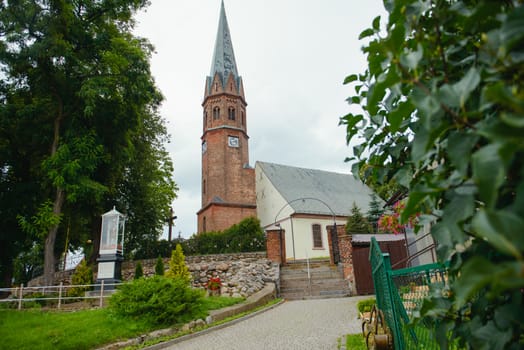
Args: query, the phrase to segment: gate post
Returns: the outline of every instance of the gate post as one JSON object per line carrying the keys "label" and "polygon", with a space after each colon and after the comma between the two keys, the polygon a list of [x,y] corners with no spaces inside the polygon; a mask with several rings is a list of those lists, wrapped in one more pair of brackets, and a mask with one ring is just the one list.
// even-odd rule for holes
{"label": "gate post", "polygon": [[285,230],[281,229],[275,229],[271,230],[266,230],[266,242],[267,258],[271,261],[283,265],[286,263],[285,235]]}
{"label": "gate post", "polygon": [[338,240],[339,232],[338,234],[339,229],[344,229],[344,226],[339,226],[328,225],[326,228],[328,232],[328,240],[330,256],[330,262],[333,266],[337,264],[341,261],[340,257],[339,238]]}

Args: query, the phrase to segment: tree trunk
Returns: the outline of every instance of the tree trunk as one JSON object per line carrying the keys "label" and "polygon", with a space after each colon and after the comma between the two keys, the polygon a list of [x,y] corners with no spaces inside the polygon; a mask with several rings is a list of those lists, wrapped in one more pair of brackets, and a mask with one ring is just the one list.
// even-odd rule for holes
{"label": "tree trunk", "polygon": [[[55,265],[55,255],[54,251],[56,238],[59,225],[58,223],[50,228],[47,236],[45,241],[44,250],[44,278],[46,286],[53,285],[54,281]],[[62,206],[65,198],[65,193],[63,189],[57,187],[56,193],[56,197],[53,206],[53,215],[60,215],[62,210]]]}
{"label": "tree trunk", "polygon": [[94,218],[93,217],[91,227],[92,247],[91,254],[89,258],[88,263],[93,265],[96,263],[98,256],[100,244],[101,226],[101,218],[102,217],[98,216]]}
{"label": "tree trunk", "polygon": [[[55,263],[55,257],[54,250],[56,238],[59,226],[59,223],[49,228],[48,234],[45,240],[44,249],[44,278],[46,286],[53,285],[54,281]],[[60,128],[63,115],[63,104],[59,95],[57,95],[58,107],[57,116],[54,121],[54,130],[53,141],[50,152],[51,157],[55,155],[58,148],[60,136]],[[53,215],[60,215],[62,211],[62,207],[65,197],[65,193],[63,189],[57,186],[55,199],[53,205]]]}

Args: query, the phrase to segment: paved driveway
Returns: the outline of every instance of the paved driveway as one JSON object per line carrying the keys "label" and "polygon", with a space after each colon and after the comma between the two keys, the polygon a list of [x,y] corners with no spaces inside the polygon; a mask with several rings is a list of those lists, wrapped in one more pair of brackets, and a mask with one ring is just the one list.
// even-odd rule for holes
{"label": "paved driveway", "polygon": [[337,349],[337,339],[347,334],[360,333],[360,322],[357,318],[356,302],[369,297],[360,297],[288,301],[270,310],[227,327],[217,330],[174,344],[166,349],[180,350],[187,349],[262,350],[282,349],[289,350],[296,349],[304,350]]}

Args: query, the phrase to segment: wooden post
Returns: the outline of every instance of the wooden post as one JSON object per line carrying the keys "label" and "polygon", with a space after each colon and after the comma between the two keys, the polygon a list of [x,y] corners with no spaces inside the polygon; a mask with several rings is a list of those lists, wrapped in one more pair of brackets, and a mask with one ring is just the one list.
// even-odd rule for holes
{"label": "wooden post", "polygon": [[99,306],[101,309],[103,306],[103,302],[104,286],[104,280],[102,280],[101,283],[100,295]]}
{"label": "wooden post", "polygon": [[63,286],[63,282],[60,282],[59,289],[58,304],[57,308],[60,309],[61,307],[62,291]]}
{"label": "wooden post", "polygon": [[18,310],[21,310],[22,305],[23,293],[23,286],[24,288],[23,282],[20,287],[19,295],[18,306]]}

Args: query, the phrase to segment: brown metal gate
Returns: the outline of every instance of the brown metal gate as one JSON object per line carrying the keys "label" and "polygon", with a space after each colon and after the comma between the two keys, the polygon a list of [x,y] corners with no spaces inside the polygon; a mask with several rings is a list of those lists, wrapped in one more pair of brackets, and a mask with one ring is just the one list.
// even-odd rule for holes
{"label": "brown metal gate", "polygon": [[[355,279],[357,294],[362,295],[374,293],[373,280],[372,281],[371,267],[369,259],[369,254],[370,246],[368,242],[353,242],[353,252],[352,256],[353,264],[353,268]],[[396,240],[394,241],[383,241],[379,243],[382,252],[390,254],[391,265],[407,257],[405,242],[405,240]],[[396,268],[403,268],[405,264],[401,264]]]}

